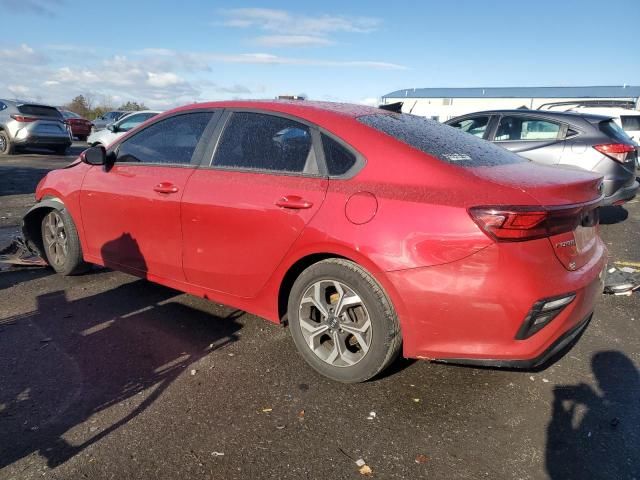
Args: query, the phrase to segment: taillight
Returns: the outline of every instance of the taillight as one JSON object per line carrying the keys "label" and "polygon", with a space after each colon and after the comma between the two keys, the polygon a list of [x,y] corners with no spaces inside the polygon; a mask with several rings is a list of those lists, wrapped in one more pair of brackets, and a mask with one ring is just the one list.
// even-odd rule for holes
{"label": "taillight", "polygon": [[35,117],[31,117],[20,115],[12,114],[11,117],[12,118],[17,121],[23,123],[28,123],[33,122],[38,120],[39,119]]}
{"label": "taillight", "polygon": [[629,155],[627,154],[635,152],[635,147],[628,144],[617,143],[615,144],[604,144],[594,145],[593,148],[605,155],[621,163],[627,162]]}
{"label": "taillight", "polygon": [[532,240],[570,232],[586,221],[594,225],[598,223],[598,215],[584,215],[595,208],[596,204],[583,205],[566,207],[539,207],[519,206],[499,207],[484,206],[470,208],[469,213],[476,224],[492,239],[502,242],[512,242]]}

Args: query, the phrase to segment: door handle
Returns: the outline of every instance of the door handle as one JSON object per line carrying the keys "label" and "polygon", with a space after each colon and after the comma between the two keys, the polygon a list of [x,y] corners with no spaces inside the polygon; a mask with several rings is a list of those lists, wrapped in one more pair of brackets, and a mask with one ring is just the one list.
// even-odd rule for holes
{"label": "door handle", "polygon": [[312,207],[313,203],[299,196],[295,195],[288,195],[290,196],[285,196],[275,202],[276,206],[283,208],[290,209],[307,209]]}
{"label": "door handle", "polygon": [[179,188],[173,184],[169,182],[162,182],[154,186],[154,191],[161,193],[167,194],[176,193],[179,191]]}

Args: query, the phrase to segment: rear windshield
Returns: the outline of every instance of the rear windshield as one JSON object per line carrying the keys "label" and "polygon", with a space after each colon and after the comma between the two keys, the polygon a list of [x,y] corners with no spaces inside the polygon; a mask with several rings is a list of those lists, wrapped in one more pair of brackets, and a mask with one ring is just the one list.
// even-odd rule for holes
{"label": "rear windshield", "polygon": [[23,114],[27,115],[31,115],[43,117],[51,117],[60,119],[62,116],[60,112],[56,108],[52,107],[43,106],[37,105],[30,105],[21,105],[17,107],[18,111]]}
{"label": "rear windshield", "polygon": [[412,147],[449,163],[467,167],[491,166],[527,162],[527,160],[487,141],[481,139],[452,127],[422,117],[406,114],[375,114],[358,117],[360,122],[388,135]]}
{"label": "rear windshield", "polygon": [[640,131],[640,115],[632,115],[628,116],[621,116],[622,128],[626,131]]}
{"label": "rear windshield", "polygon": [[631,143],[633,141],[631,139],[621,127],[612,120],[607,120],[599,123],[599,129],[609,137],[619,142],[627,143]]}

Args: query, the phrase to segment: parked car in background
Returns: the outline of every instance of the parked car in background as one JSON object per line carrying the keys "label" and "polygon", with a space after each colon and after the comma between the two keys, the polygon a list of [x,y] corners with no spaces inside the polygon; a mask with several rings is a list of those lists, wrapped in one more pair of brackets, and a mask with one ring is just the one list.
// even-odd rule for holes
{"label": "parked car in background", "polygon": [[93,131],[99,131],[105,129],[107,125],[111,124],[115,122],[124,116],[133,112],[120,110],[116,110],[107,112],[93,121]]}
{"label": "parked car in background", "polygon": [[62,115],[55,107],[38,104],[0,99],[0,155],[11,155],[18,149],[22,148],[35,147],[51,149],[58,154],[63,155],[72,142],[71,132]]}
{"label": "parked car in background", "polygon": [[577,113],[589,113],[601,115],[610,116],[625,132],[636,144],[640,144],[640,111],[627,109],[617,108],[589,107],[581,107],[570,110]]}
{"label": "parked car in background", "polygon": [[86,141],[91,132],[92,127],[92,123],[88,120],[73,112],[66,110],[60,110],[66,122],[70,127],[72,136],[77,138],[81,141]]}
{"label": "parked car in background", "polygon": [[635,178],[635,169],[638,153],[635,144],[611,116],[565,112],[530,110],[498,110],[473,113],[448,120],[446,124],[499,145],[530,160],[546,165],[574,167],[595,172],[603,176],[604,205],[619,205],[631,199],[638,193],[639,185]]}
{"label": "parked car in background", "polygon": [[145,110],[145,111],[134,112],[124,116],[114,123],[108,125],[106,129],[94,132],[88,137],[87,142],[92,146],[101,145],[105,147],[121,136],[139,125],[149,119],[162,112],[159,111]]}
{"label": "parked car in background", "polygon": [[406,357],[467,364],[530,368],[547,362],[579,336],[591,318],[596,298],[600,296],[607,252],[597,230],[601,176],[585,171],[572,171],[535,164],[494,145],[434,121],[363,106],[301,101],[231,101],[191,105],[160,115],[115,141],[107,150],[96,146],[85,151],[74,165],[48,174],[36,189],[37,204],[24,216],[24,235],[59,274],[81,273],[90,262],[123,271],[280,322],[286,322],[301,356],[320,373],[342,382],[364,381],[383,371],[400,352]]}

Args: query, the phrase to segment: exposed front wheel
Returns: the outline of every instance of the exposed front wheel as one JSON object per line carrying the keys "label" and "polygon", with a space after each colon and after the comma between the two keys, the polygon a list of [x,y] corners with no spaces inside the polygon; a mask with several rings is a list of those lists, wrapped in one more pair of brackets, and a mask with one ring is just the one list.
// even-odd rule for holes
{"label": "exposed front wheel", "polygon": [[43,218],[41,227],[43,246],[46,259],[51,267],[58,273],[65,275],[73,275],[82,273],[87,270],[89,265],[83,261],[81,248],[76,228],[71,217],[66,210],[52,210]]}
{"label": "exposed front wheel", "polygon": [[371,275],[355,263],[342,259],[328,259],[312,265],[301,274],[294,284],[289,298],[288,313],[291,334],[298,350],[308,363],[320,373],[332,379],[343,382],[362,382],[374,377],[387,367],[397,357],[401,347],[401,337],[397,316],[384,291]]}

